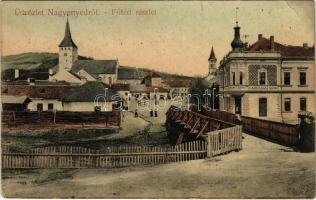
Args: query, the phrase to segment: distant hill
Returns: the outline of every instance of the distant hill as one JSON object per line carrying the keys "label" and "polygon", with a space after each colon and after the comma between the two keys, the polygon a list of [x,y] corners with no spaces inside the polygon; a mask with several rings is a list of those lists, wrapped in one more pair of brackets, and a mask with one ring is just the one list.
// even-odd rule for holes
{"label": "distant hill", "polygon": [[[2,73],[2,80],[12,80],[14,76],[14,69],[20,69],[20,75],[25,74],[32,72],[46,72],[51,69],[56,72],[58,64],[58,53],[30,53],[26,53],[15,55],[3,56],[2,59],[1,71]],[[143,77],[154,71],[149,69],[143,68],[132,67],[124,66],[119,67],[119,76],[122,76],[126,78],[139,77]],[[171,74],[157,71],[155,72],[159,72],[163,79],[192,79],[192,77],[184,76],[183,75]],[[83,60],[94,59],[90,57],[81,56],[77,59]]]}

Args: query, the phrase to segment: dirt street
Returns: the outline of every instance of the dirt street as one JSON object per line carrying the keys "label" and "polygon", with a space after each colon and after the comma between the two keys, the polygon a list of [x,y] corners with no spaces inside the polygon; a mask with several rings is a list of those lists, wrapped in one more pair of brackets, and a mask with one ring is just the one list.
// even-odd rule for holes
{"label": "dirt street", "polygon": [[245,197],[252,198],[269,197],[286,198],[315,197],[315,154],[294,152],[288,148],[259,139],[249,135],[245,135],[242,151],[220,156],[210,160],[200,160],[162,165],[112,169],[48,170],[4,171],[2,175],[2,192],[5,197],[112,197],[158,197],[163,198],[170,197],[201,197],[206,198],[217,197],[238,198]]}

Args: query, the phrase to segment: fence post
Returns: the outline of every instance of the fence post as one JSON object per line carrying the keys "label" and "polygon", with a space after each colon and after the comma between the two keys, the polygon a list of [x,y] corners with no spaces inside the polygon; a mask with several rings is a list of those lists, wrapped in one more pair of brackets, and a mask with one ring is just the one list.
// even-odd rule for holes
{"label": "fence post", "polygon": [[207,158],[211,158],[212,156],[212,150],[211,147],[212,149],[211,144],[211,137],[210,133],[208,133],[207,138]]}

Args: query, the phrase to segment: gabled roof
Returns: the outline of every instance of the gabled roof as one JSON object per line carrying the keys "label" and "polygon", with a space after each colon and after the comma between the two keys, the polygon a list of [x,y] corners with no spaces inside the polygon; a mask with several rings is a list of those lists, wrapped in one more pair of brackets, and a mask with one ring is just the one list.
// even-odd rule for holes
{"label": "gabled roof", "polygon": [[[65,96],[62,99],[63,102],[94,102],[96,97],[99,96],[103,95],[106,97],[106,101],[111,102],[109,101],[113,101],[111,97],[116,94],[109,86],[99,81],[90,81],[92,82],[87,82],[84,84],[80,86],[78,86],[74,88]],[[102,98],[98,98],[98,101],[103,102],[105,101],[105,99],[101,97]],[[107,87],[107,92],[105,95],[105,91]]]}
{"label": "gabled roof", "polygon": [[212,47],[210,55],[208,60],[216,60],[215,52],[214,51],[213,47]]}
{"label": "gabled roof", "polygon": [[76,73],[82,69],[83,69],[91,75],[95,77],[96,79],[98,74],[115,74],[116,72],[117,62],[119,61],[115,60],[78,60],[76,61],[75,61],[71,69],[72,74],[73,73]]}
{"label": "gabled roof", "polygon": [[65,33],[64,37],[62,41],[59,45],[59,47],[72,47],[77,48],[77,47],[73,40],[72,40],[70,28],[69,24],[68,19],[67,19],[65,31]]}
{"label": "gabled roof", "polygon": [[34,98],[53,99],[59,99],[66,95],[73,87],[74,86],[64,85],[2,85],[1,88],[1,93],[2,95],[21,96],[26,96],[30,98]]}
{"label": "gabled roof", "polygon": [[[274,50],[276,51],[280,51],[282,57],[314,57],[314,47],[291,46],[284,45],[277,42],[274,42]],[[258,41],[251,45],[245,50],[247,51],[271,51],[270,40],[263,37],[261,37]]]}

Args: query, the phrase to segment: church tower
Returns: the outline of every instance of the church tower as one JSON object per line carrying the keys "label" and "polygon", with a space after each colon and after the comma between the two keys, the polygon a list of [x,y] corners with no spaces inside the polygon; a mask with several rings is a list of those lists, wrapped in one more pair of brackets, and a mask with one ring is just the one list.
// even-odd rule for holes
{"label": "church tower", "polygon": [[70,71],[71,67],[72,67],[74,62],[78,59],[78,49],[76,45],[72,39],[71,34],[68,18],[67,19],[64,37],[62,41],[59,45],[59,71],[61,70],[65,70]]}
{"label": "church tower", "polygon": [[208,60],[209,64],[209,68],[208,71],[209,69],[208,75],[211,76],[209,75],[214,75],[214,72],[215,74],[217,68],[216,68],[217,66],[216,65],[217,61],[214,51],[213,47],[212,47],[210,55]]}

